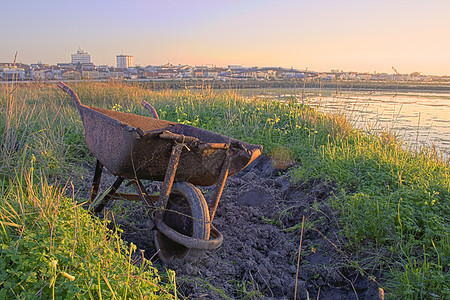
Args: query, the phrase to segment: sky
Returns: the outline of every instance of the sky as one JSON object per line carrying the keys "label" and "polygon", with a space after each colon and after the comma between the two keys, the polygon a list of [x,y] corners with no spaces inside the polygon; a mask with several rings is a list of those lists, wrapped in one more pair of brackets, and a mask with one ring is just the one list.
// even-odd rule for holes
{"label": "sky", "polygon": [[94,65],[116,65],[116,54],[133,55],[135,65],[143,66],[164,64],[213,65],[220,67],[231,65],[277,67],[282,67],[323,72],[334,70],[365,72],[394,73],[392,66],[400,73],[420,72],[427,75],[450,75],[450,0],[231,0],[122,0],[65,0],[0,0],[0,62],[12,62],[17,51],[17,62],[28,64],[40,62],[48,64],[70,62],[70,55],[80,48],[90,54]]}

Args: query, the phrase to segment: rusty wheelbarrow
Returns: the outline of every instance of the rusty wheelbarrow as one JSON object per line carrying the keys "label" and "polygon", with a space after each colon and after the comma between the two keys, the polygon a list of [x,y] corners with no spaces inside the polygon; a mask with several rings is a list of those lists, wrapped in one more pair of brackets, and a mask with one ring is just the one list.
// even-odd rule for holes
{"label": "rusty wheelbarrow", "polygon": [[[151,217],[155,227],[154,236],[160,258],[165,261],[173,258],[195,260],[201,257],[206,250],[219,248],[224,238],[212,224],[216,210],[227,178],[243,169],[261,154],[262,146],[254,145],[199,128],[159,119],[153,107],[144,100],[142,104],[149,110],[153,117],[148,117],[83,105],[75,92],[62,82],[57,85],[71,96],[82,118],[87,146],[97,160],[90,198],[90,203],[95,204],[93,209],[95,213],[100,213],[110,199],[120,199],[144,201],[152,211]],[[112,186],[104,193],[103,197],[98,197],[101,177],[103,167],[117,177]],[[162,181],[160,195],[149,195],[141,180]],[[208,186],[216,184],[209,207],[202,193],[195,185]],[[125,179],[135,187],[137,194],[119,193],[118,189]]]}

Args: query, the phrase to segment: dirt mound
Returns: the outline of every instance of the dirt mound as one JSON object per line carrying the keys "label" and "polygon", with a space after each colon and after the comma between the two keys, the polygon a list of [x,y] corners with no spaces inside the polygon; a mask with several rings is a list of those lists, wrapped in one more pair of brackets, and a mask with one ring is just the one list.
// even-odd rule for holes
{"label": "dirt mound", "polygon": [[[207,252],[203,259],[197,264],[175,262],[163,267],[155,252],[153,236],[148,227],[149,219],[142,208],[121,204],[125,217],[115,219],[123,230],[123,238],[145,250],[145,256],[161,269],[168,267],[176,271],[178,291],[182,297],[193,299],[293,299],[296,285],[298,299],[314,298],[325,299],[377,299],[378,291],[376,284],[356,270],[349,268],[349,255],[341,251],[342,239],[338,233],[337,214],[327,205],[327,199],[331,194],[333,187],[320,181],[311,181],[295,185],[291,183],[289,173],[274,169],[269,158],[262,156],[243,171],[228,179],[213,224],[224,235],[224,243],[219,249]],[[296,282],[297,266],[303,215],[305,219],[301,249],[300,266]],[[202,189],[207,201],[211,196],[214,187]],[[152,191],[159,188],[152,184],[147,187]]]}

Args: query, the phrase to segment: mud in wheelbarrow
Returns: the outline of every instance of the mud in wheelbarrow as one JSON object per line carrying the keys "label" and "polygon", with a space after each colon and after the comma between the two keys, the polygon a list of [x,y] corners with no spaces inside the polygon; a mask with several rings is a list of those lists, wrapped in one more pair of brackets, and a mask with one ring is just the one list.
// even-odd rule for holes
{"label": "mud in wheelbarrow", "polygon": [[[261,154],[262,146],[254,145],[209,131],[191,126],[159,119],[154,108],[143,100],[143,105],[148,108],[153,117],[148,117],[83,105],[75,92],[61,81],[57,85],[71,96],[82,118],[87,146],[97,160],[90,198],[90,203],[94,206],[93,211],[99,214],[110,199],[122,199],[145,202],[152,211],[151,217],[156,228],[154,232],[155,242],[160,258],[165,261],[175,258],[189,260],[195,260],[201,257],[206,250],[219,248],[223,241],[223,236],[211,225],[227,178],[243,169]],[[117,178],[115,182],[102,197],[98,197],[102,171],[104,167]],[[162,181],[160,195],[149,195],[141,180]],[[216,185],[209,206],[201,192],[195,185],[202,186]],[[118,189],[125,179],[136,188],[136,194],[118,193]]]}

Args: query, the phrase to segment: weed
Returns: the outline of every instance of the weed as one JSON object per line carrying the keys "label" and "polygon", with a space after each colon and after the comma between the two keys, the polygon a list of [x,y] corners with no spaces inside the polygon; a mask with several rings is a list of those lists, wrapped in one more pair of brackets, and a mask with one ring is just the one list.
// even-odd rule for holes
{"label": "weed", "polygon": [[[287,166],[293,161],[298,162],[292,169],[293,181],[302,182],[317,178],[334,184],[337,188],[330,200],[332,207],[340,212],[340,223],[349,243],[348,248],[354,252],[375,249],[373,258],[390,273],[386,277],[390,293],[396,297],[413,299],[416,292],[425,297],[449,298],[448,274],[449,256],[450,175],[448,162],[439,159],[433,149],[424,148],[415,152],[405,149],[400,138],[388,132],[364,132],[354,129],[342,115],[329,115],[321,113],[305,104],[290,100],[284,102],[261,98],[246,99],[238,94],[230,92],[217,92],[206,89],[201,92],[181,91],[165,91],[155,92],[135,85],[111,82],[107,83],[74,83],[73,87],[85,104],[101,107],[112,107],[148,116],[147,111],[139,105],[143,99],[155,106],[161,118],[192,125],[253,143],[264,145],[264,151],[280,161],[280,165]],[[73,283],[79,282],[78,272],[90,280],[83,282],[88,298],[98,294],[98,287],[112,295],[107,283],[114,289],[110,276],[119,276],[97,271],[98,263],[92,263],[89,275],[81,269],[65,269],[64,258],[49,256],[61,251],[53,242],[68,233],[55,231],[59,219],[53,209],[36,207],[32,214],[27,214],[24,201],[15,203],[9,197],[14,189],[18,199],[35,199],[36,191],[17,188],[26,186],[26,179],[20,176],[14,179],[15,168],[21,175],[35,156],[35,169],[43,171],[35,179],[44,182],[49,179],[54,182],[82,177],[82,164],[94,161],[83,141],[83,130],[78,113],[69,99],[53,86],[34,84],[13,86],[5,85],[0,88],[1,125],[0,171],[2,198],[1,230],[3,242],[13,248],[26,242],[25,252],[35,242],[34,248],[45,251],[41,274],[32,268],[22,270],[18,278],[4,270],[4,278],[15,278],[14,283],[40,282],[39,288],[48,293],[50,286],[57,292],[58,285],[63,279]],[[18,252],[1,252],[8,256],[8,263],[13,266],[27,258]],[[52,199],[61,199],[54,206],[63,209],[67,200],[54,195]],[[45,237],[40,235],[39,228],[54,229]],[[22,293],[20,286],[3,289],[13,293]],[[65,272],[76,278],[72,281],[57,271]],[[281,217],[267,221],[283,225]],[[67,237],[61,245],[72,249]],[[57,260],[56,271],[48,263]],[[388,253],[384,261],[377,253]],[[46,243],[40,243],[38,238],[45,238]],[[78,226],[80,235],[82,224],[80,219]],[[50,244],[54,247],[38,248]]]}
{"label": "weed", "polygon": [[130,257],[137,250],[135,245],[126,246],[117,233],[108,229],[106,220],[92,219],[91,215],[72,199],[64,197],[64,191],[49,185],[40,175],[40,182],[34,183],[33,167],[22,174],[16,174],[16,180],[10,183],[10,188],[3,192],[1,199],[2,203],[0,214],[3,230],[1,234],[2,246],[0,254],[2,267],[0,278],[3,287],[0,292],[0,298],[9,298],[16,294],[24,298],[32,298],[36,297],[51,298],[59,297],[78,298],[91,295],[95,298],[100,297],[134,296],[143,295],[161,298],[171,298],[172,285],[160,285],[157,271],[145,260],[140,268],[132,264]]}
{"label": "weed", "polygon": [[29,85],[10,90],[4,85],[0,91],[0,103],[3,123],[0,128],[2,143],[0,162],[0,236],[1,240],[0,257],[0,299],[17,298],[27,299],[44,298],[141,298],[145,297],[165,299],[171,299],[176,292],[175,282],[162,283],[157,271],[149,261],[144,260],[139,267],[130,260],[137,246],[124,244],[117,231],[108,230],[108,221],[94,218],[76,202],[76,197],[68,198],[66,187],[61,187],[58,178],[78,177],[77,171],[81,169],[81,162],[93,158],[85,149],[82,126],[72,107],[64,105],[53,87],[38,85]]}

